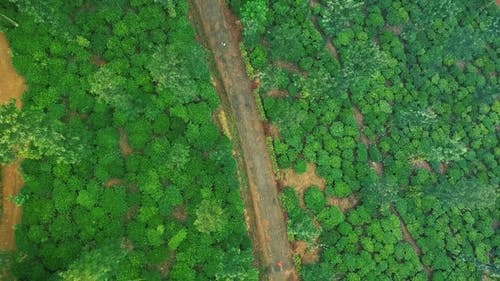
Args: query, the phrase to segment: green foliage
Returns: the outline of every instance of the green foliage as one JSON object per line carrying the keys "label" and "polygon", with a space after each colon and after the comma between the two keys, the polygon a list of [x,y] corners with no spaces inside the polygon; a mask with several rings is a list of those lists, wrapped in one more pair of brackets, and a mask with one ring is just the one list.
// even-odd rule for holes
{"label": "green foliage", "polygon": [[291,187],[285,187],[282,192],[279,196],[279,199],[282,207],[288,212],[292,212],[299,207],[299,199],[297,194],[293,188]]}
{"label": "green foliage", "polygon": [[223,209],[217,204],[212,200],[204,199],[200,204],[196,212],[196,219],[194,223],[198,231],[203,233],[220,232],[223,230],[225,224],[226,218]]}
{"label": "green foliage", "polygon": [[76,139],[68,139],[58,131],[60,127],[53,123],[46,123],[41,113],[35,111],[31,112],[27,112],[21,111],[15,108],[14,103],[10,102],[8,105],[0,106],[0,163],[8,163],[12,161],[17,157],[21,157],[29,159],[40,159],[45,156],[52,157],[58,162],[73,163],[77,161],[76,151],[78,147],[70,149],[67,146],[76,144]]}
{"label": "green foliage", "polygon": [[297,161],[294,167],[295,172],[299,174],[302,174],[306,172],[307,168],[307,162],[303,160],[298,160],[300,161]]}
{"label": "green foliage", "polygon": [[[433,279],[475,280],[482,274],[473,259],[482,259],[483,265],[495,263],[483,253],[497,243],[489,239],[491,232],[476,223],[479,216],[490,222],[494,216],[492,201],[494,187],[498,186],[498,156],[495,126],[498,118],[497,83],[495,65],[497,58],[492,50],[498,49],[498,28],[499,10],[493,1],[340,1],[320,0],[311,4],[306,1],[273,1],[270,6],[267,25],[262,41],[268,53],[267,66],[262,66],[260,61],[249,61],[262,71],[260,91],[267,117],[280,128],[280,139],[273,142],[279,168],[295,168],[297,172],[304,171],[302,161],[315,164],[317,173],[326,180],[326,195],[345,198],[352,194],[359,200],[357,208],[349,210],[344,221],[328,208],[316,206],[312,192],[304,202],[323,230],[318,243],[325,247],[321,255],[321,263],[346,280],[426,280],[426,275],[414,252],[403,242],[397,218],[389,214],[389,206],[396,205],[410,233],[422,250],[422,262],[434,270]],[[303,210],[296,208],[292,190],[284,189],[280,199],[288,215],[288,233],[292,238],[308,221]],[[314,280],[323,273],[318,263],[309,269],[305,266],[303,278]],[[287,92],[287,96],[274,97],[267,94],[275,89]],[[466,262],[456,256],[466,252],[475,258]],[[353,114],[353,108],[358,109],[362,116]]]}
{"label": "green foliage", "polygon": [[112,242],[110,245],[103,246],[92,251],[83,253],[80,258],[76,260],[69,266],[67,270],[58,274],[61,280],[84,281],[113,280],[116,280],[120,273],[124,264],[124,260],[127,254],[125,250],[120,248]]}
{"label": "green foliage", "polygon": [[321,225],[325,230],[329,230],[344,221],[344,214],[335,206],[331,206],[333,207],[328,207],[323,209],[318,215],[318,219],[321,224]]}
{"label": "green foliage", "polygon": [[221,257],[218,268],[218,272],[216,273],[215,280],[227,281],[231,280],[246,281],[251,281],[258,280],[258,271],[254,268],[249,266],[252,261],[252,254],[250,250],[244,251],[239,250],[241,249],[232,248],[226,253]]}
{"label": "green foliage", "polygon": [[[52,0],[43,2],[16,0],[14,4],[18,9],[8,9],[5,14],[19,22],[19,27],[8,30],[15,67],[25,78],[29,89],[23,96],[23,108],[20,112],[13,107],[2,107],[0,153],[5,158],[24,157],[23,168],[24,188],[19,198],[25,198],[23,220],[17,229],[15,258],[12,263],[12,271],[18,280],[149,280],[223,280],[240,277],[244,280],[256,280],[257,272],[253,267],[249,238],[244,227],[243,206],[239,194],[235,163],[231,156],[231,147],[210,120],[219,100],[211,86],[204,50],[194,42],[194,33],[188,20],[188,5],[182,1],[161,1],[123,0],[107,2],[64,1]],[[121,241],[126,249],[112,250],[102,246],[110,241]],[[171,263],[168,271],[162,271],[160,264]],[[124,153],[127,142],[132,152]],[[176,259],[170,259],[169,254],[174,251]],[[234,266],[224,267],[234,261]]]}
{"label": "green foliage", "polygon": [[334,184],[334,195],[339,197],[340,198],[344,198],[348,196],[352,193],[352,191],[348,184],[344,182],[340,181]]}
{"label": "green foliage", "polygon": [[310,210],[315,214],[316,214],[320,213],[323,209],[325,207],[326,203],[325,197],[322,191],[316,186],[312,186],[308,188],[307,188],[304,193],[304,200],[306,207]]}
{"label": "green foliage", "polygon": [[186,230],[187,229],[182,229],[169,240],[168,245],[169,249],[174,250],[176,250],[179,246],[185,239],[188,233]]}

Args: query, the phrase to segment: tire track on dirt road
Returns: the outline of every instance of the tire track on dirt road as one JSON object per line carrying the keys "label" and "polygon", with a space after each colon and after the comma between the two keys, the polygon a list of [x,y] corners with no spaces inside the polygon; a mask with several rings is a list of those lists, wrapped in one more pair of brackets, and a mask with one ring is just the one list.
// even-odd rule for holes
{"label": "tire track on dirt road", "polygon": [[252,216],[254,229],[250,229],[252,238],[258,252],[263,278],[270,280],[298,280],[292,257],[292,253],[287,237],[283,214],[278,199],[276,182],[270,157],[267,150],[263,125],[259,118],[257,107],[251,91],[251,83],[247,75],[235,33],[228,19],[229,12],[223,0],[191,0],[194,11],[193,16],[197,17],[204,32],[204,36],[213,55],[218,73],[223,85],[225,97],[228,101],[230,109],[234,118],[241,148],[243,155],[248,184],[248,192],[252,202],[246,202],[247,213]]}

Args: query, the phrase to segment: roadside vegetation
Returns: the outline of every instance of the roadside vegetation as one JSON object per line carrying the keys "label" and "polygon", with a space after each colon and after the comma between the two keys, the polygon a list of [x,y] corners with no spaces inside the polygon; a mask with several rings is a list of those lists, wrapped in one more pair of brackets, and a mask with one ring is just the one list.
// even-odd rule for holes
{"label": "roadside vegetation", "polygon": [[[272,146],[280,170],[293,168],[299,176],[305,172],[307,163],[315,164],[317,174],[325,180],[325,188],[312,186],[299,193],[296,186],[283,186],[280,200],[288,218],[288,235],[291,242],[305,241],[311,253],[319,249],[319,259],[311,261],[298,254],[296,259],[303,280],[330,280],[335,277],[344,280],[476,280],[500,277],[498,226],[499,211],[498,198],[500,149],[498,142],[500,113],[498,73],[500,69],[499,38],[500,11],[493,1],[385,1],[233,0],[229,3],[243,25],[243,48],[250,72],[259,84],[258,89],[268,121],[279,129]],[[346,209],[339,202],[356,197],[357,206]]]}
{"label": "roadside vegetation", "polygon": [[23,157],[22,172],[25,183],[21,193],[14,200],[23,206],[22,222],[16,229],[16,249],[9,259],[11,274],[21,280],[256,280],[258,273],[254,267],[250,241],[245,227],[235,161],[231,156],[232,145],[212,121],[212,114],[219,106],[219,99],[211,85],[205,50],[194,42],[194,33],[188,20],[188,6],[184,1],[57,1],[11,1],[0,2],[0,25],[10,41],[14,64],[19,73],[25,78],[28,89],[24,95],[22,111],[11,105],[0,108],[0,163],[7,163],[18,157]]}

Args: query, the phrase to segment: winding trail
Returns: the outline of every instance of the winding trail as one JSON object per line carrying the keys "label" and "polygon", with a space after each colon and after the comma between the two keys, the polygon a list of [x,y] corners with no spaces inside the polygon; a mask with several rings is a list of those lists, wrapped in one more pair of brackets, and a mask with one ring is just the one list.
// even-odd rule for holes
{"label": "winding trail", "polygon": [[202,27],[200,31],[204,33],[204,38],[213,55],[217,71],[216,75],[222,80],[223,91],[218,93],[228,102],[228,108],[234,119],[243,156],[248,185],[248,194],[250,199],[245,204],[246,212],[252,220],[250,232],[254,243],[254,249],[258,250],[259,265],[261,269],[261,278],[266,280],[298,280],[292,257],[292,252],[287,238],[284,217],[278,199],[276,179],[273,172],[271,160],[267,150],[263,125],[259,118],[257,107],[251,91],[251,83],[247,75],[239,47],[237,37],[229,20],[230,12],[223,0],[191,0],[194,10],[193,16]]}
{"label": "winding trail", "polygon": [[[0,189],[2,206],[0,214],[0,251],[12,251],[15,247],[15,225],[20,223],[22,215],[22,208],[17,206],[11,202],[10,197],[18,194],[24,183],[18,168],[22,159],[18,159],[13,163],[4,166],[0,165],[1,177]],[[12,66],[11,55],[8,42],[4,34],[0,32],[0,105],[7,104],[11,99],[15,99],[15,104],[18,109],[22,107],[21,95],[26,91],[26,86],[23,79]],[[0,269],[0,280],[14,280],[9,271],[9,265]]]}
{"label": "winding trail", "polygon": [[[0,165],[1,171],[2,208],[0,224],[0,251],[12,251],[15,247],[15,225],[21,221],[22,209],[11,202],[10,197],[18,194],[24,183],[18,169],[21,160],[19,159],[13,163],[3,166]],[[23,78],[17,74],[16,70],[12,67],[11,55],[6,37],[3,33],[0,33],[0,105],[7,104],[11,99],[15,99],[15,104],[18,109],[22,107],[21,97],[26,89]],[[4,273],[0,273],[0,280],[2,277]]]}

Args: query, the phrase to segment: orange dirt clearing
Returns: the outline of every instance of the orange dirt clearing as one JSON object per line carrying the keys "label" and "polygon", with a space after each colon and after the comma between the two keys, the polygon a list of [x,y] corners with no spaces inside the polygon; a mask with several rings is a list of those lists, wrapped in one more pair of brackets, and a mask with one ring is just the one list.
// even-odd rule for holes
{"label": "orange dirt clearing", "polygon": [[353,111],[354,115],[360,134],[360,139],[363,144],[367,147],[369,146],[370,142],[369,140],[364,133],[363,129],[364,127],[364,118],[361,112],[355,107],[353,107]]}
{"label": "orange dirt clearing", "polygon": [[128,141],[128,137],[126,133],[123,128],[119,128],[119,145],[121,154],[125,157],[133,153],[133,150]]}
{"label": "orange dirt clearing", "polygon": [[268,91],[267,96],[275,98],[281,98],[288,97],[289,93],[285,90],[276,89],[272,89]]}
{"label": "orange dirt clearing", "polygon": [[319,247],[315,246],[308,246],[308,244],[304,241],[298,240],[300,241],[293,241],[292,244],[292,248],[294,252],[300,256],[303,265],[304,264],[310,264],[318,262],[320,253]]}
{"label": "orange dirt clearing", "polygon": [[0,32],[0,103],[4,104],[8,103],[11,99],[16,99],[16,107],[21,108],[22,104],[21,97],[24,92],[25,92],[26,88],[24,80],[16,71],[12,65],[11,54],[7,40],[4,34]]}
{"label": "orange dirt clearing", "polygon": [[15,225],[20,222],[22,214],[22,209],[11,202],[10,198],[17,195],[20,191],[23,185],[23,181],[18,169],[20,161],[17,161],[2,168],[2,201],[3,211],[0,226],[0,250],[12,251],[15,247],[14,230]]}
{"label": "orange dirt clearing", "polygon": [[[11,202],[10,198],[17,195],[24,183],[18,169],[21,161],[19,158],[17,161],[9,165],[2,167],[1,171],[2,189],[2,207],[3,211],[1,215],[0,228],[0,250],[12,251],[15,247],[14,230],[15,225],[21,221],[22,209]],[[11,54],[7,40],[4,34],[0,32],[0,104],[7,104],[11,99],[15,99],[15,104],[17,108],[21,108],[22,104],[21,97],[27,88],[22,77],[18,75],[12,64]]]}
{"label": "orange dirt clearing", "polygon": [[280,137],[280,131],[278,127],[274,124],[273,124],[268,121],[264,121],[263,123],[265,134],[265,135],[270,137],[273,139],[279,139]]}
{"label": "orange dirt clearing", "polygon": [[333,196],[328,197],[327,199],[330,206],[335,206],[339,208],[343,213],[347,212],[350,209],[354,207],[358,204],[358,200],[354,194],[352,194],[345,198],[340,198]]}
{"label": "orange dirt clearing", "polygon": [[112,178],[108,180],[104,183],[105,188],[106,187],[112,187],[118,185],[120,185],[125,182],[121,179],[116,178]]}
{"label": "orange dirt clearing", "polygon": [[415,169],[423,169],[429,172],[432,172],[432,169],[428,162],[424,161],[426,160],[418,159],[416,159],[411,161],[412,165]]}
{"label": "orange dirt clearing", "polygon": [[293,187],[296,191],[298,195],[300,204],[301,207],[305,207],[303,199],[303,195],[306,189],[313,185],[317,186],[319,189],[324,190],[326,185],[325,180],[316,174],[316,168],[314,164],[307,163],[307,167],[306,172],[302,174],[298,174],[292,169],[284,169],[280,171],[280,182],[279,186],[285,187],[288,186]]}

